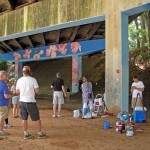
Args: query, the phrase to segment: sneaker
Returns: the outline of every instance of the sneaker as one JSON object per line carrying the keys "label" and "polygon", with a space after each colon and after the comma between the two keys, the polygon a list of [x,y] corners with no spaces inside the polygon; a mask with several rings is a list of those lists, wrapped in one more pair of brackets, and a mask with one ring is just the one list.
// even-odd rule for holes
{"label": "sneaker", "polygon": [[58,116],[54,115],[51,117],[55,118]]}
{"label": "sneaker", "polygon": [[24,140],[31,138],[31,136],[28,132],[27,134],[24,134]]}
{"label": "sneaker", "polygon": [[63,117],[63,115],[59,115],[57,116],[58,118]]}
{"label": "sneaker", "polygon": [[46,136],[46,134],[42,133],[40,134],[38,134],[38,139],[44,139]]}
{"label": "sneaker", "polygon": [[3,131],[0,131],[0,136],[8,136],[9,134]]}
{"label": "sneaker", "polygon": [[8,128],[12,126],[8,124],[6,124],[5,123],[4,128]]}

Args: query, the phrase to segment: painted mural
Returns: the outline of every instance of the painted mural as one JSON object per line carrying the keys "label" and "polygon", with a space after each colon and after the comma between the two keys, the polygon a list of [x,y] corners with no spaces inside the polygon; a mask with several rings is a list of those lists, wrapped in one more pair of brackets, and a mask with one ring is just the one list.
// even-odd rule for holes
{"label": "painted mural", "polygon": [[32,48],[23,50],[20,50],[16,52],[5,53],[5,54],[0,55],[0,60],[13,61],[13,62],[30,61],[38,60],[51,59],[66,57],[70,57],[76,55],[83,55],[96,52],[97,51],[103,51],[105,48],[105,39],[100,39],[98,40],[92,40],[88,41],[76,42],[60,44],[52,45],[48,46],[44,46],[36,48]]}
{"label": "painted mural", "polygon": [[78,82],[78,77],[79,73],[78,72],[78,61],[76,57],[73,57],[72,60],[72,82],[75,84],[79,83]]}
{"label": "painted mural", "polygon": [[[66,44],[52,45],[50,45],[50,46],[45,49],[47,50],[32,49],[28,49],[24,50],[23,54],[20,52],[14,52],[13,55],[14,59],[13,57],[14,60],[27,59],[37,59],[37,60],[41,58],[42,56],[47,57],[53,58],[57,58],[57,56],[64,55],[68,54],[67,53],[67,51],[69,48],[67,46],[67,42]],[[76,54],[79,50],[81,53],[81,46],[79,42],[75,42],[71,43],[71,52],[68,52],[69,53]]]}

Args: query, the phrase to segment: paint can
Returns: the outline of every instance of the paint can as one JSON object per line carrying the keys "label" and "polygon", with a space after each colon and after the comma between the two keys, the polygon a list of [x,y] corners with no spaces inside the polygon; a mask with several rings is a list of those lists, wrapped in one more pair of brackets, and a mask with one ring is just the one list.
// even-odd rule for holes
{"label": "paint can", "polygon": [[134,135],[134,131],[133,127],[129,127],[131,128],[127,129],[126,135],[130,137]]}
{"label": "paint can", "polygon": [[74,110],[73,112],[73,116],[74,118],[78,118],[80,115],[80,114],[79,110]]}
{"label": "paint can", "polygon": [[103,123],[104,129],[109,129],[110,127],[110,122],[108,121],[104,121],[104,125]]}
{"label": "paint can", "polygon": [[122,133],[122,129],[123,131],[122,126],[123,125],[117,125],[116,128],[116,132],[121,133]]}

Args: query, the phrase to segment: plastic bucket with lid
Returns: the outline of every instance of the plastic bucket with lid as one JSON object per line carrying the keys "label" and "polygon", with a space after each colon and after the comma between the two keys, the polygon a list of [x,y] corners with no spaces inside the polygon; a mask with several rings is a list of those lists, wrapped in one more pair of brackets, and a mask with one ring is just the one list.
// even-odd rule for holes
{"label": "plastic bucket with lid", "polygon": [[74,110],[73,112],[73,116],[74,118],[78,118],[80,115],[80,114],[79,110]]}
{"label": "plastic bucket with lid", "polygon": [[110,122],[106,121],[104,121],[104,129],[109,129],[110,127]]}

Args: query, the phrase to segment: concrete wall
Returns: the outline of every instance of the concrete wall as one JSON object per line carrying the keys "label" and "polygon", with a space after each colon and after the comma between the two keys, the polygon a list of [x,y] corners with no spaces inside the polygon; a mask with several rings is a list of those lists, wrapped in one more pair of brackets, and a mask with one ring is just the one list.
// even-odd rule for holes
{"label": "concrete wall", "polygon": [[121,10],[124,10],[149,2],[149,0],[44,0],[37,3],[15,10],[11,11],[0,16],[0,37],[3,36],[9,35],[15,33],[23,32],[47,26],[49,26],[66,22],[97,16],[102,16],[108,14],[108,18],[114,14],[115,14]]}

